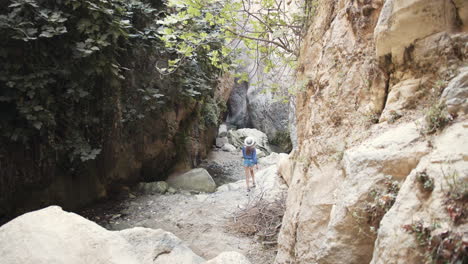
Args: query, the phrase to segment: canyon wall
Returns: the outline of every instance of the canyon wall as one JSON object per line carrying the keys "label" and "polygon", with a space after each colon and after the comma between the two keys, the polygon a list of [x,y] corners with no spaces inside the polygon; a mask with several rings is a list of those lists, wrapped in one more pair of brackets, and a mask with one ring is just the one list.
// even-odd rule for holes
{"label": "canyon wall", "polygon": [[[456,254],[467,254],[462,249],[453,247],[443,256],[444,241],[449,238],[461,244],[462,237],[468,230],[466,219],[466,190],[468,170],[468,123],[467,118],[468,74],[467,70],[468,38],[468,3],[464,1],[426,0],[339,0],[335,1],[317,1],[315,14],[302,46],[297,77],[307,85],[296,95],[297,146],[289,156],[281,162],[279,171],[289,186],[286,211],[278,242],[279,246],[276,264],[293,263],[421,263],[422,261],[456,259]],[[426,234],[426,245],[415,238],[422,233]],[[439,245],[427,242],[439,238]],[[427,249],[435,246],[439,249],[428,253]]]}

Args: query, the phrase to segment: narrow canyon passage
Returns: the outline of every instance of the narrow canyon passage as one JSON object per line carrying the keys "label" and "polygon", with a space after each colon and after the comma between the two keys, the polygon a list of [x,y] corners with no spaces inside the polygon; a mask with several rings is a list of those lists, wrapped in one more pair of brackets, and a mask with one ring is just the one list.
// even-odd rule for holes
{"label": "narrow canyon passage", "polygon": [[206,259],[211,259],[226,251],[236,251],[242,253],[253,263],[273,263],[276,251],[274,246],[264,245],[253,236],[245,236],[229,228],[234,213],[240,210],[261,195],[268,193],[269,197],[278,197],[284,194],[287,188],[276,173],[276,165],[279,155],[275,153],[270,157],[260,159],[260,167],[257,173],[257,187],[250,192],[246,192],[243,167],[241,161],[241,153],[237,150],[233,152],[226,152],[219,149],[214,149],[202,165],[210,171],[215,181],[222,184],[215,193],[205,193],[182,191],[172,194],[146,194],[136,190],[130,190],[121,194],[117,199],[97,204],[83,210],[79,214],[99,224],[109,230],[121,230],[136,227],[144,227],[169,231],[181,239],[198,255]]}

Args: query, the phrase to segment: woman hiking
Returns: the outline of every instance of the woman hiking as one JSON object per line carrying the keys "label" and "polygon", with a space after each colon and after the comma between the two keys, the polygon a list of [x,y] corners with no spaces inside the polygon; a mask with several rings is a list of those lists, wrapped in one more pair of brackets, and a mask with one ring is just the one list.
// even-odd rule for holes
{"label": "woman hiking", "polygon": [[249,180],[251,177],[252,181],[252,187],[256,187],[254,174],[254,170],[253,169],[255,165],[258,171],[257,158],[255,146],[256,143],[254,138],[252,137],[247,137],[244,141],[244,147],[243,145],[242,150],[243,158],[244,162],[243,162],[245,170],[246,178],[247,192],[251,191],[250,190]]}

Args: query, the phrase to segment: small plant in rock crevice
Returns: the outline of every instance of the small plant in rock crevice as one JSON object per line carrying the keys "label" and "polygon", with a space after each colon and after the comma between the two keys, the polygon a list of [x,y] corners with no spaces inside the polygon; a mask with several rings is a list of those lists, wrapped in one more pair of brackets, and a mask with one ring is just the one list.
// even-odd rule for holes
{"label": "small plant in rock crevice", "polygon": [[447,175],[444,174],[445,184],[443,188],[446,198],[445,203],[444,201],[445,208],[450,217],[455,224],[459,224],[462,222],[466,221],[466,217],[468,216],[468,183],[459,177],[458,172],[453,172]]}
{"label": "small plant in rock crevice", "polygon": [[389,120],[387,121],[390,123],[394,123],[403,116],[399,113],[393,110],[389,112],[390,116]]}
{"label": "small plant in rock crevice", "polygon": [[452,120],[451,116],[447,112],[445,104],[441,103],[437,103],[430,107],[426,113],[425,118],[425,125],[423,130],[425,134],[431,134],[441,130]]}
{"label": "small plant in rock crevice", "polygon": [[418,181],[421,185],[422,190],[428,192],[432,192],[434,188],[434,179],[427,174],[426,171],[421,171],[423,172],[418,172],[416,175],[416,177]]}
{"label": "small plant in rock crevice", "polygon": [[374,111],[370,111],[363,114],[365,118],[366,121],[371,124],[377,124],[379,123],[380,115],[381,113]]}
{"label": "small plant in rock crevice", "polygon": [[[388,212],[393,205],[395,201],[400,188],[400,185],[398,181],[394,181],[390,176],[386,177],[383,183],[384,188],[375,188],[370,191],[368,195],[368,201],[364,205],[353,212],[353,217],[357,220],[359,224],[366,224],[369,228],[369,233],[376,234],[380,226],[380,222],[385,214]],[[360,233],[362,230],[360,228]]]}
{"label": "small plant in rock crevice", "polygon": [[414,223],[405,225],[402,228],[407,232],[414,235],[419,247],[423,250],[424,263],[437,264],[460,264],[468,262],[468,242],[463,240],[463,235],[449,230],[438,232],[434,231],[439,227],[436,223],[431,226],[427,225],[422,221],[419,221]]}

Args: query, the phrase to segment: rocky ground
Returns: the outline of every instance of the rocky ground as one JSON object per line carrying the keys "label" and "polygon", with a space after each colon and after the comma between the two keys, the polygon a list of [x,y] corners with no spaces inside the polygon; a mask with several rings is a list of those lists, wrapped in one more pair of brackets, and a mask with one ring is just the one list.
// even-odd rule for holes
{"label": "rocky ground", "polygon": [[212,175],[219,187],[215,193],[197,193],[185,191],[178,192],[174,194],[163,194],[147,195],[133,191],[124,195],[118,200],[105,202],[83,210],[80,214],[110,230],[120,230],[138,226],[165,230],[173,233],[187,244],[198,255],[209,260],[224,251],[237,251],[247,256],[252,263],[273,263],[276,248],[265,247],[253,237],[247,237],[229,230],[227,226],[231,220],[232,214],[243,207],[251,200],[261,193],[268,192],[270,197],[278,195],[287,189],[277,176],[275,163],[278,158],[278,154],[262,159],[260,169],[257,174],[257,188],[249,193],[246,192],[243,170],[241,164],[240,153],[214,150],[206,161],[202,164]]}

